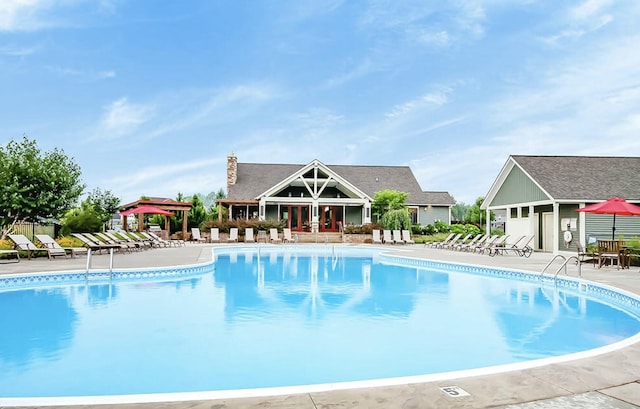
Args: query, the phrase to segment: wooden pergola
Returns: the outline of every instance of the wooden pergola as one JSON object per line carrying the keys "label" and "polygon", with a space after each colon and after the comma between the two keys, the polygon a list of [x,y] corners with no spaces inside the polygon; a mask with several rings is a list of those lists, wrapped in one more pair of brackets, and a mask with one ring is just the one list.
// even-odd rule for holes
{"label": "wooden pergola", "polygon": [[[123,205],[120,210],[123,211],[143,206],[152,206],[164,210],[174,212],[181,211],[183,212],[182,233],[182,238],[185,239],[187,232],[187,228],[188,214],[192,206],[192,202],[179,202],[171,199],[161,198],[155,198],[147,200],[140,200]],[[144,231],[144,218],[140,214],[138,217],[138,231]],[[169,217],[165,217],[165,229],[168,233],[170,229]],[[128,229],[127,216],[123,216],[123,224],[126,231]]]}

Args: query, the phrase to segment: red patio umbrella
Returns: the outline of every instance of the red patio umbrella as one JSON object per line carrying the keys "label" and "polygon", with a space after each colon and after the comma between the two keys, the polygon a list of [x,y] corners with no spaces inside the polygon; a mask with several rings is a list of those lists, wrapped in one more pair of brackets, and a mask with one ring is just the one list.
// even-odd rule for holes
{"label": "red patio umbrella", "polygon": [[640,216],[640,206],[637,206],[626,201],[625,199],[614,197],[602,202],[597,203],[577,209],[577,211],[582,212],[598,214],[613,214],[612,240],[615,240],[615,221],[616,215],[631,216]]}
{"label": "red patio umbrella", "polygon": [[119,213],[123,216],[127,216],[133,214],[157,214],[167,216],[173,216],[173,213],[159,208],[154,206],[148,205],[144,205],[138,207],[132,208]]}

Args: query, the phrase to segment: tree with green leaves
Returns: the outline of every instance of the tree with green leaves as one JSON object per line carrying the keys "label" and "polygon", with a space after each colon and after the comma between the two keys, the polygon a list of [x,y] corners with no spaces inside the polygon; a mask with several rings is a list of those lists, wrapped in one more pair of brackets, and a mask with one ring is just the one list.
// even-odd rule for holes
{"label": "tree with green leaves", "polygon": [[[485,211],[480,208],[484,201],[484,197],[479,197],[472,206],[468,209],[467,216],[465,221],[470,223],[474,223],[482,226],[486,221]],[[495,214],[492,212],[490,212],[491,221],[495,219]]]}
{"label": "tree with green leaves", "polygon": [[456,203],[453,207],[452,205],[451,211],[452,219],[459,222],[462,222],[466,220],[467,214],[470,206],[467,205],[463,202],[456,202]]}
{"label": "tree with green leaves", "polygon": [[200,199],[198,195],[194,195],[191,200],[192,206],[188,214],[187,224],[189,228],[194,227],[200,227],[202,223],[206,220],[207,216],[207,212],[203,202]]}
{"label": "tree with green leaves", "polygon": [[103,224],[103,225],[112,220],[112,215],[119,211],[120,203],[120,199],[116,197],[108,190],[103,191],[101,188],[96,188],[88,195],[88,200],[93,204],[93,208],[99,216]]}
{"label": "tree with green leaves", "polygon": [[406,209],[405,202],[408,196],[408,193],[396,191],[397,190],[382,190],[375,193],[374,196],[372,206],[372,214],[380,220],[386,212],[394,210]]}
{"label": "tree with green leaves", "polygon": [[82,202],[80,206],[68,211],[61,219],[62,228],[61,233],[64,237],[72,233],[91,232],[101,231],[104,225],[103,217],[101,215],[96,209],[93,202],[88,198]]}
{"label": "tree with green leaves", "polygon": [[24,221],[36,221],[40,218],[59,218],[76,204],[85,187],[81,180],[81,171],[78,165],[60,149],[56,148],[52,151],[42,153],[35,140],[31,140],[25,135],[21,141],[12,140],[4,146],[0,146],[0,216],[1,239],[11,233],[16,223]]}

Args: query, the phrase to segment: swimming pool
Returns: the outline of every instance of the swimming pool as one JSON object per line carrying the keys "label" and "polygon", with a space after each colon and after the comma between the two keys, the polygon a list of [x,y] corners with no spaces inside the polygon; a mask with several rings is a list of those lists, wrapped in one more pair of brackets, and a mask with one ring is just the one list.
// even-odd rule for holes
{"label": "swimming pool", "polygon": [[87,281],[82,273],[3,278],[0,282],[0,310],[13,312],[0,317],[0,397],[76,396],[175,393],[356,382],[384,378],[395,379],[517,363],[590,350],[621,341],[640,332],[638,299],[578,280],[564,279],[541,283],[537,277],[521,272],[386,256],[365,248],[265,246],[248,248],[234,247],[216,250],[216,264],[154,271],[116,271],[111,278],[98,273]]}

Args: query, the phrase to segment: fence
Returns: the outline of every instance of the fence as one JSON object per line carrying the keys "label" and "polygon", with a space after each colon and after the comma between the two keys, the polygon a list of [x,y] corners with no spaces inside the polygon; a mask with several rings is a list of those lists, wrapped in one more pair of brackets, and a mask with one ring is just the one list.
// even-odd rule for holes
{"label": "fence", "polygon": [[49,225],[43,225],[36,223],[21,223],[21,224],[15,224],[12,234],[20,234],[25,236],[34,242],[35,234],[46,234],[50,236],[55,238],[55,227],[53,224]]}

